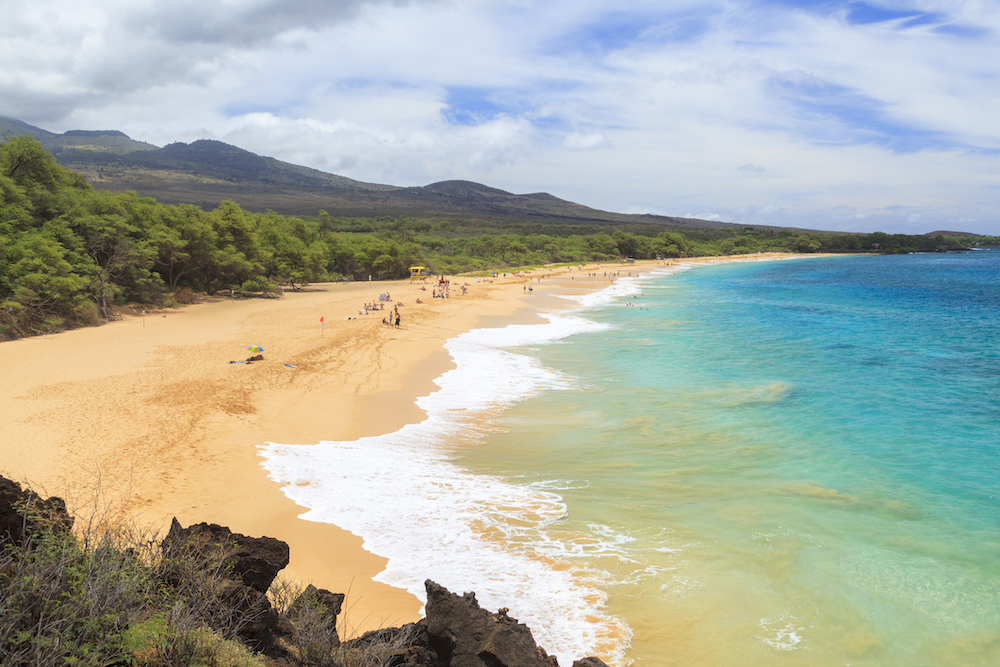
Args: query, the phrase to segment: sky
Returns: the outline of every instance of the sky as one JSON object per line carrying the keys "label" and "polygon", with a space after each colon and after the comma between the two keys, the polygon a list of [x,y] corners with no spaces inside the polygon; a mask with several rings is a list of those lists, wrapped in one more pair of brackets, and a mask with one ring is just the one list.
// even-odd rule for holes
{"label": "sky", "polygon": [[169,0],[5,0],[0,25],[0,113],[52,131],[114,129],[155,145],[214,138],[263,155],[369,182],[415,187],[449,179],[470,180],[519,194],[542,192],[603,210],[844,231],[911,233],[947,230],[1000,234],[1000,2],[996,0],[870,0],[866,2],[779,0]]}

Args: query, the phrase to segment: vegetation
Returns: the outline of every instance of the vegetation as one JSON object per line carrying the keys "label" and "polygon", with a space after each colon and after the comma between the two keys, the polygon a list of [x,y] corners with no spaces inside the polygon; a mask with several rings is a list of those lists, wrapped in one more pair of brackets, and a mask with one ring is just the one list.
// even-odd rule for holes
{"label": "vegetation", "polygon": [[581,219],[495,218],[336,217],[322,211],[312,219],[250,212],[227,200],[208,211],[190,204],[170,205],[131,192],[117,193],[93,189],[80,174],[64,169],[31,135],[19,135],[0,143],[0,338],[25,336],[109,320],[124,305],[173,305],[192,292],[214,293],[222,288],[272,295],[279,285],[297,289],[308,282],[367,279],[398,279],[408,275],[408,266],[418,264],[440,274],[501,270],[519,266],[645,258],[743,254],[761,252],[913,252],[998,244],[997,238],[816,233],[779,229],[728,226],[719,228],[668,226],[661,222],[615,222]]}
{"label": "vegetation", "polygon": [[[223,598],[231,583],[225,576],[223,554],[211,560],[196,560],[166,551],[148,533],[126,523],[100,521],[95,513],[85,522],[79,538],[50,516],[31,516],[35,509],[30,506],[20,508],[36,527],[19,542],[0,542],[0,664],[11,667],[53,667],[120,664],[159,666],[205,664],[247,666],[264,664],[235,640],[239,628],[254,613],[236,614]],[[210,655],[226,656],[225,661],[207,661]]]}
{"label": "vegetation", "polygon": [[285,582],[275,582],[268,598],[250,596],[230,570],[229,547],[222,544],[219,549],[181,548],[168,540],[160,542],[153,533],[94,505],[86,516],[75,516],[76,533],[70,530],[67,516],[29,499],[14,508],[31,528],[16,539],[0,531],[0,663],[6,667],[91,667],[113,665],[139,667],[263,667],[266,661],[246,644],[247,631],[267,615],[276,613],[294,628],[283,648],[285,664],[306,667],[377,667],[408,638],[402,634],[355,647],[341,646],[336,629],[337,619],[307,589]]}

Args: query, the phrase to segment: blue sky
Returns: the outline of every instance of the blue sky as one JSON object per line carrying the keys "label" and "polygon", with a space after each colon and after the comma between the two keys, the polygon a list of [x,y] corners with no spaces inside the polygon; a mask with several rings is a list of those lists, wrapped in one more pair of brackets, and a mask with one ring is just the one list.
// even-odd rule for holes
{"label": "blue sky", "polygon": [[544,192],[600,209],[828,229],[920,233],[940,228],[1000,234],[1000,7],[995,0],[824,2],[729,0],[612,2],[608,0],[338,0],[180,0],[166,4],[125,0],[37,0],[8,7],[0,31],[0,112],[52,130],[117,129],[155,145],[212,137],[256,152],[366,181],[408,186],[464,178],[517,193]]}

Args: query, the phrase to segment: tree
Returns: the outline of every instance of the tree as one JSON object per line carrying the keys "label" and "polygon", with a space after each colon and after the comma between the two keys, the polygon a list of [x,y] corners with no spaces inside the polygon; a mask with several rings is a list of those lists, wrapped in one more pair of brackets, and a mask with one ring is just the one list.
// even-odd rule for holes
{"label": "tree", "polygon": [[797,252],[808,253],[814,252],[820,248],[822,244],[819,240],[814,237],[803,234],[796,238],[793,247]]}

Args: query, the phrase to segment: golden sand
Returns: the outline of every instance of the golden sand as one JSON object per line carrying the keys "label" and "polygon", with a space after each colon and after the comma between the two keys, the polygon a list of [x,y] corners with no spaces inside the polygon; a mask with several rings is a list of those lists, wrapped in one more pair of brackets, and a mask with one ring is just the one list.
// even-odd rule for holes
{"label": "golden sand", "polygon": [[[276,537],[290,544],[291,562],[281,576],[347,594],[347,634],[417,620],[421,602],[405,591],[372,581],[386,560],[363,550],[360,538],[337,527],[298,519],[304,510],[286,498],[261,468],[257,447],[267,442],[310,444],[326,439],[347,440],[393,432],[424,417],[413,401],[435,389],[433,380],[452,366],[444,342],[476,327],[532,320],[534,311],[567,303],[545,294],[550,290],[584,292],[608,286],[603,271],[638,274],[651,263],[534,271],[526,277],[451,278],[451,299],[430,299],[432,284],[397,281],[312,285],[279,298],[209,298],[193,306],[130,317],[101,326],[0,344],[0,454],[0,473],[48,495],[62,496],[73,509],[88,506],[97,492],[149,525],[165,528],[175,515],[183,525],[201,522],[218,523],[244,535]],[[401,304],[401,328],[381,324],[390,309],[363,315],[363,304],[375,302],[382,291]],[[252,364],[230,364],[248,357],[247,345],[262,346],[265,360]]]}
{"label": "golden sand", "polygon": [[[407,592],[370,580],[383,569],[385,560],[363,550],[360,538],[334,526],[297,519],[305,511],[286,498],[261,467],[256,447],[267,442],[311,444],[324,439],[350,440],[394,431],[424,417],[413,400],[436,389],[433,380],[452,366],[443,345],[448,339],[476,327],[530,317],[526,304],[544,295],[524,292],[525,279],[509,276],[491,281],[453,277],[450,299],[431,299],[432,284],[397,281],[312,285],[279,298],[210,298],[196,305],[127,318],[101,326],[0,344],[0,420],[2,424],[0,473],[46,494],[62,496],[71,507],[87,508],[97,493],[150,525],[165,527],[175,515],[183,525],[201,522],[217,523],[251,536],[268,535],[288,542],[292,561],[281,576],[346,594],[348,632],[417,620],[420,602]],[[381,324],[390,309],[363,314],[363,304],[375,302],[387,291],[393,304],[402,302],[400,328]],[[246,345],[261,345],[265,360],[251,364],[230,364],[250,356]],[[567,272],[563,269],[531,273],[534,278]]]}

